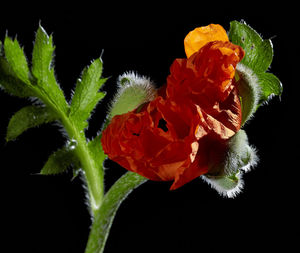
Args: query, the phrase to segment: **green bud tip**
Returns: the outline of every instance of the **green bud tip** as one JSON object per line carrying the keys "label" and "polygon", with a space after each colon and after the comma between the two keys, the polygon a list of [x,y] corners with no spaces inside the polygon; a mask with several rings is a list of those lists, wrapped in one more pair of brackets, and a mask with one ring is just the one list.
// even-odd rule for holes
{"label": "green bud tip", "polygon": [[143,76],[139,76],[139,75],[133,72],[127,72],[118,77],[118,90],[111,104],[110,109],[110,113],[109,115],[111,119],[113,116],[123,114],[133,110],[141,105],[145,103],[153,100],[156,96],[157,92],[153,83],[149,78]]}

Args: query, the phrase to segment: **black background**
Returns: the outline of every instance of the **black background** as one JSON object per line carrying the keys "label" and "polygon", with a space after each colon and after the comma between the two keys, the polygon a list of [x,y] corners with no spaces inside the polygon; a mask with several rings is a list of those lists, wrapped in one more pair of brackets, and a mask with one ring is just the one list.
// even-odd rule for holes
{"label": "black background", "polygon": [[[35,5],[6,4],[0,7],[0,37],[3,41],[6,31],[12,38],[16,35],[30,60],[36,30],[40,21],[47,32],[53,34],[56,47],[55,56],[56,76],[68,99],[83,68],[102,54],[104,65],[104,77],[110,77],[104,89],[109,92],[91,119],[87,137],[93,137],[101,126],[107,105],[115,91],[115,82],[118,75],[133,69],[143,75],[149,76],[158,85],[164,84],[173,59],[184,57],[183,40],[186,34],[197,26],[218,23],[228,30],[230,21],[243,19],[266,38],[272,38],[275,54],[270,71],[279,77],[285,88],[281,100],[275,98],[268,105],[259,109],[254,119],[245,127],[251,143],[257,148],[260,159],[259,165],[251,172],[244,176],[245,186],[244,192],[234,199],[226,199],[221,197],[205,183],[198,179],[173,192],[169,192],[170,183],[147,182],[132,193],[121,206],[114,221],[105,252],[242,252],[249,249],[270,251],[276,249],[286,252],[291,252],[297,232],[296,200],[297,183],[293,182],[299,168],[292,150],[299,151],[298,124],[298,102],[297,55],[299,51],[298,27],[296,19],[295,6],[287,5],[249,2],[229,2],[221,5],[217,2],[201,2],[197,4],[185,1],[174,4],[156,5],[147,3],[131,4],[114,3],[109,5],[103,2],[92,3],[87,1],[64,5],[60,3],[42,3]],[[84,252],[90,224],[90,218],[84,201],[85,195],[80,178],[71,181],[72,172],[57,176],[41,176],[37,175],[50,154],[66,142],[55,125],[46,125],[28,130],[14,142],[5,143],[5,132],[10,117],[18,110],[31,102],[0,93],[0,124],[1,212],[1,229],[4,235],[1,239],[0,251],[9,246],[8,252],[48,252]],[[109,161],[105,179],[107,189],[125,170]]]}

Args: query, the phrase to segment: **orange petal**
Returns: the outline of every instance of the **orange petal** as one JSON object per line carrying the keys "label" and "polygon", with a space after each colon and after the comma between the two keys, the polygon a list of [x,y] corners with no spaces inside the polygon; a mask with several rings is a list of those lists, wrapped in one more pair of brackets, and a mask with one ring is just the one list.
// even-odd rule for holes
{"label": "orange petal", "polygon": [[170,190],[174,190],[180,187],[198,177],[203,174],[207,173],[209,169],[208,164],[208,154],[206,146],[201,143],[198,146],[198,151],[193,163],[191,163],[189,167],[182,167],[176,171],[175,178],[173,183],[171,186]]}
{"label": "orange petal", "polygon": [[184,44],[185,50],[187,57],[188,58],[209,42],[214,41],[229,41],[228,37],[224,28],[221,26],[217,24],[209,24],[211,25],[200,27],[199,27],[188,33],[184,40]]}

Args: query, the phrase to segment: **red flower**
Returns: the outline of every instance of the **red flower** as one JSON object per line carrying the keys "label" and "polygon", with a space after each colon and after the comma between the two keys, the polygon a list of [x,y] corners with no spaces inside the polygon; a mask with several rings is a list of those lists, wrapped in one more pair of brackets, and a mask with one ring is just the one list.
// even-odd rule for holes
{"label": "red flower", "polygon": [[187,59],[176,59],[171,66],[171,72],[167,80],[167,85],[161,88],[156,99],[139,108],[125,114],[115,116],[103,132],[102,143],[103,149],[108,157],[127,169],[153,180],[174,181],[170,189],[175,189],[209,171],[215,165],[223,161],[227,145],[226,141],[240,129],[241,121],[241,107],[234,79],[236,65],[244,56],[243,49],[227,41],[213,41],[207,43],[199,50],[194,53]]}

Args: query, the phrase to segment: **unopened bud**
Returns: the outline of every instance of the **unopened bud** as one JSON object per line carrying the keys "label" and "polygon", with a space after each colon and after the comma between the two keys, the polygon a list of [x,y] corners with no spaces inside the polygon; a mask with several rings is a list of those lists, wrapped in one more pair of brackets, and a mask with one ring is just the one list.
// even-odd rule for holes
{"label": "unopened bud", "polygon": [[216,189],[220,195],[226,196],[230,198],[235,197],[243,188],[244,182],[243,184],[242,175],[243,173],[248,171],[257,164],[258,160],[255,149],[249,145],[247,136],[244,130],[240,130],[229,140],[228,145],[228,150],[224,160],[221,164],[217,165],[219,169],[218,173],[204,175],[201,178],[212,186],[212,188]]}
{"label": "unopened bud", "polygon": [[143,76],[140,76],[133,72],[125,73],[118,78],[118,90],[116,94],[110,107],[110,113],[109,115],[111,119],[113,116],[123,114],[133,110],[139,106],[154,99],[156,96],[156,90],[154,84],[150,80],[150,79]]}

